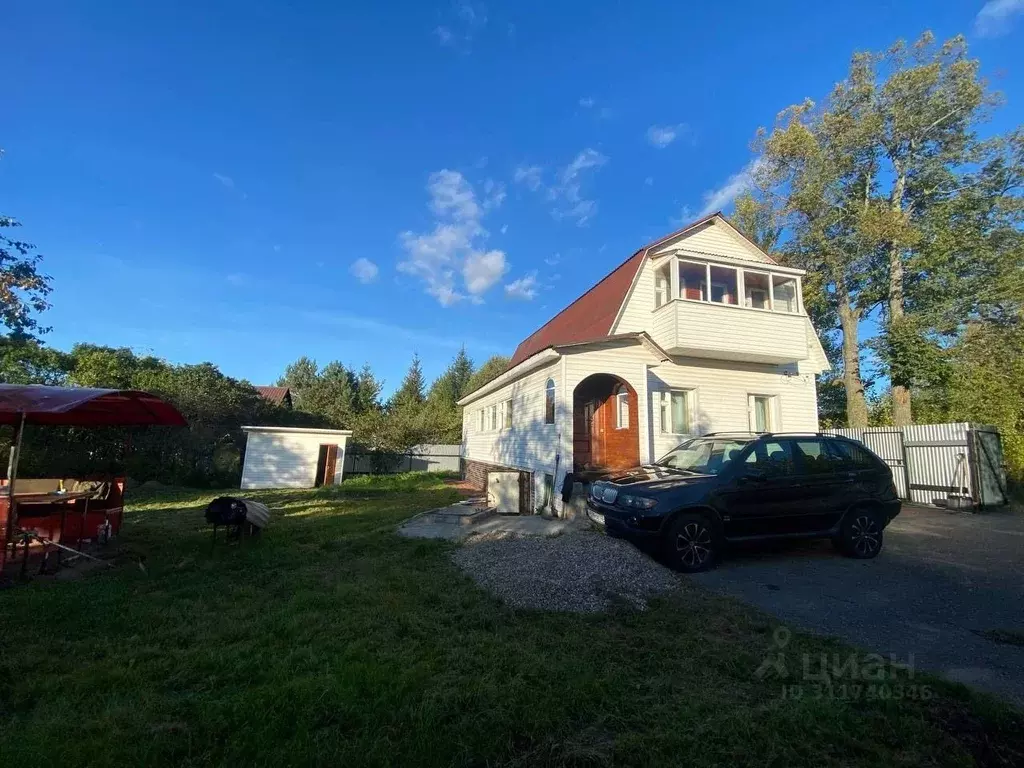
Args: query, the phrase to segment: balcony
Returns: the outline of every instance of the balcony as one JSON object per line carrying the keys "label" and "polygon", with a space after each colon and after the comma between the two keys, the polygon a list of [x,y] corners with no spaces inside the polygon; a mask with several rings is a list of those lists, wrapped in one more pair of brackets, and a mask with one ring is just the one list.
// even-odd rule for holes
{"label": "balcony", "polygon": [[674,298],[652,312],[651,336],[668,354],[776,364],[793,363],[810,357],[806,332],[806,317],[802,314],[793,314],[720,303]]}

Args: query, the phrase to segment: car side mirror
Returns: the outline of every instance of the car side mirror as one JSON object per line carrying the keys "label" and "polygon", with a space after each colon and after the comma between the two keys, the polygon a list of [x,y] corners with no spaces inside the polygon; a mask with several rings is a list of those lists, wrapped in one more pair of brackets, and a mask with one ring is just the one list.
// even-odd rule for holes
{"label": "car side mirror", "polygon": [[766,474],[760,470],[750,470],[745,472],[738,478],[740,483],[747,484],[764,482],[767,478]]}

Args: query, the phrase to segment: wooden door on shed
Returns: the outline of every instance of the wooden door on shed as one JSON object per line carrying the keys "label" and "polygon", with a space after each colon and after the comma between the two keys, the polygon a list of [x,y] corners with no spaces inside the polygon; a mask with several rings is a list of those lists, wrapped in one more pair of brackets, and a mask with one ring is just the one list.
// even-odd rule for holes
{"label": "wooden door on shed", "polygon": [[315,479],[315,486],[320,487],[326,485],[333,485],[335,476],[337,460],[338,446],[335,444],[320,444],[319,449],[317,467]]}

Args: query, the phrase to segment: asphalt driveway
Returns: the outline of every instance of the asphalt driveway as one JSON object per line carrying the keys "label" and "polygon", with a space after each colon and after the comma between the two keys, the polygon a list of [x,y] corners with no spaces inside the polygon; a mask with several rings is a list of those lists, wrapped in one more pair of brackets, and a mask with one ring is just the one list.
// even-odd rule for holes
{"label": "asphalt driveway", "polygon": [[756,605],[795,626],[822,634],[837,636],[873,651],[907,660],[912,656],[915,666],[996,693],[1024,706],[1024,647],[990,639],[984,633],[1014,631],[1024,639],[1024,514],[1001,511],[979,515],[907,506],[886,531],[885,549],[874,561],[855,561],[836,554],[828,542],[817,542],[768,551],[756,549],[730,553],[716,570],[694,576],[701,584]]}

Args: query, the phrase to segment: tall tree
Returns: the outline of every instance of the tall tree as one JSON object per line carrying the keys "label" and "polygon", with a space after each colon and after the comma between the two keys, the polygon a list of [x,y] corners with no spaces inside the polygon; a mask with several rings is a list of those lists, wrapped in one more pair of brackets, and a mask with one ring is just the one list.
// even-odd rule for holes
{"label": "tall tree", "polygon": [[474,372],[467,385],[466,390],[466,394],[473,392],[491,381],[509,369],[510,358],[499,355],[495,355],[490,358]]}
{"label": "tall tree", "polygon": [[312,389],[316,386],[319,375],[319,369],[316,361],[307,356],[303,356],[287,366],[283,375],[277,380],[277,385],[287,387],[291,390],[296,407],[303,408],[302,403],[303,397],[308,395]]}
{"label": "tall tree", "polygon": [[[40,327],[33,313],[43,312],[50,306],[47,297],[51,290],[50,277],[40,274],[38,270],[42,257],[34,252],[34,245],[9,236],[4,231],[21,226],[13,217],[0,214],[0,321],[15,339],[30,338],[39,333],[44,333],[50,329]],[[0,149],[0,158],[4,154]]]}
{"label": "tall tree", "polygon": [[418,355],[414,355],[409,368],[398,390],[393,395],[390,402],[394,405],[400,405],[421,406],[425,400],[425,381],[420,360]]}
{"label": "tall tree", "polygon": [[911,386],[914,367],[911,360],[918,333],[913,320],[907,318],[909,283],[924,276],[918,270],[919,245],[928,220],[943,208],[942,202],[964,185],[970,165],[978,159],[979,143],[974,130],[996,100],[979,75],[979,61],[968,58],[965,39],[960,35],[937,46],[933,34],[925,33],[912,47],[900,40],[885,53],[864,60],[874,86],[876,70],[880,70],[886,80],[871,88],[868,115],[875,134],[873,153],[885,174],[877,177],[879,204],[873,207],[869,226],[881,247],[882,271],[886,278],[881,296],[887,325],[885,356],[890,368],[893,424],[911,424]]}

